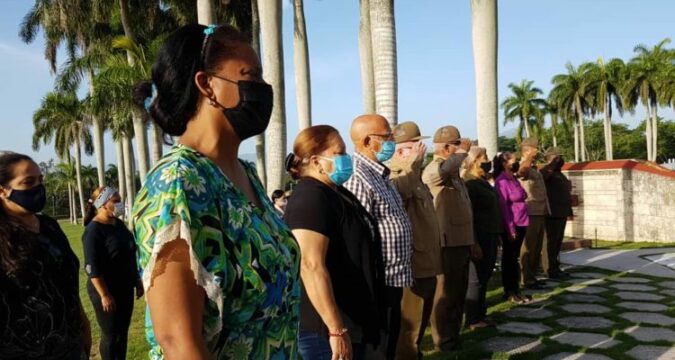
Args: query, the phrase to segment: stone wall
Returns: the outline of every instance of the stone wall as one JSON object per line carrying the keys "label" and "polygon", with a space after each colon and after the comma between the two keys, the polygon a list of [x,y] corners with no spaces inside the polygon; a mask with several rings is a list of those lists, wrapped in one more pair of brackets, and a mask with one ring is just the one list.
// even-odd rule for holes
{"label": "stone wall", "polygon": [[579,198],[579,205],[573,208],[575,217],[567,223],[566,236],[578,238],[627,241],[675,242],[675,173],[654,166],[650,167],[637,162],[625,160],[566,165],[564,172],[572,183],[573,191]]}

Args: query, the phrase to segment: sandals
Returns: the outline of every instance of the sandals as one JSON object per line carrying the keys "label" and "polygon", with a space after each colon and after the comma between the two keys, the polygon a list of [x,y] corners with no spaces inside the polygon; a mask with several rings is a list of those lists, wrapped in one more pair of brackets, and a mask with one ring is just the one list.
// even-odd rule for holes
{"label": "sandals", "polygon": [[531,296],[527,295],[524,296],[520,294],[512,294],[507,297],[508,301],[509,301],[514,304],[520,305],[529,303],[533,300]]}

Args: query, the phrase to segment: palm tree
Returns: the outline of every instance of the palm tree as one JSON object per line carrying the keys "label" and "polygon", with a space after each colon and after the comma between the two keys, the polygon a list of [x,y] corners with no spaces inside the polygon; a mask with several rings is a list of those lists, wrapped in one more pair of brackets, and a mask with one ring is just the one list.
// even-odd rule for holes
{"label": "palm tree", "polygon": [[[93,17],[93,10],[90,1],[70,0],[49,1],[45,0],[36,0],[34,5],[24,18],[20,30],[20,36],[24,42],[29,43],[34,40],[38,30],[42,29],[45,35],[45,56],[49,63],[52,72],[56,72],[57,50],[62,42],[66,42],[66,49],[68,50],[70,59],[77,58],[76,50],[79,46],[80,53],[87,53],[90,47],[101,35],[100,26],[96,29]],[[103,125],[97,117],[92,117],[92,124],[94,135],[94,150],[97,164],[99,185],[103,183],[104,148],[103,135],[104,130]],[[92,80],[93,70],[89,67],[88,71],[90,82],[90,93],[95,92]]]}
{"label": "palm tree", "polygon": [[604,130],[605,148],[606,160],[613,160],[612,131],[612,100],[619,114],[623,116],[623,103],[620,96],[620,89],[622,88],[625,74],[625,63],[620,59],[612,59],[606,64],[603,59],[599,58],[596,63],[585,63],[580,66],[580,70],[586,79],[589,92],[593,93],[595,111],[604,113]]}
{"label": "palm tree", "polygon": [[[262,185],[267,183],[265,157],[265,134],[260,134],[255,136],[256,160],[256,169]],[[251,1],[251,44],[259,58],[261,58],[260,47],[260,23],[257,0],[255,1]]]}
{"label": "palm tree", "polygon": [[[117,44],[119,48],[126,50],[128,63],[130,67],[143,69],[145,64],[137,65],[140,54],[133,51],[135,49],[142,49],[136,43],[136,34],[132,26],[132,20],[128,5],[127,0],[119,0],[120,10],[120,18],[126,39],[122,40],[120,39]],[[134,133],[137,144],[139,173],[141,178],[141,182],[143,182],[149,169],[149,153],[147,141],[147,131],[145,119],[140,109],[132,106],[132,119],[134,127]],[[146,70],[146,75],[143,79],[150,78]]]}
{"label": "palm tree", "polygon": [[83,189],[85,189],[85,196],[91,193],[97,186],[98,188],[97,170],[95,167],[88,165],[83,165],[81,169],[81,175],[82,179]]}
{"label": "palm tree", "polygon": [[299,126],[300,131],[311,126],[311,96],[310,73],[310,67],[308,49],[308,44],[303,5],[303,0],[294,0],[294,55],[295,69],[296,91]]}
{"label": "palm tree", "polygon": [[81,169],[81,149],[83,145],[86,154],[93,154],[93,148],[91,136],[88,128],[88,124],[84,116],[86,112],[83,102],[73,93],[64,94],[53,92],[47,94],[33,116],[35,131],[33,137],[33,149],[38,150],[41,142],[46,144],[54,138],[54,144],[57,154],[62,157],[68,154],[70,147],[75,147],[75,165],[77,185],[81,214],[85,214],[84,198]]}
{"label": "palm tree", "polygon": [[[519,123],[516,135],[517,144],[522,141],[522,133],[524,131],[527,138],[540,131],[543,121],[547,105],[547,101],[538,96],[543,94],[542,90],[533,86],[533,81],[523,79],[519,85],[512,83],[508,85],[513,94],[502,101],[501,106],[504,110],[504,124],[507,124],[518,119]],[[533,132],[532,126],[535,128]]]}
{"label": "palm tree", "polygon": [[569,62],[566,64],[567,74],[559,74],[553,77],[552,82],[553,86],[549,98],[552,103],[556,104],[561,115],[566,119],[576,115],[576,123],[574,128],[575,138],[575,161],[586,161],[587,150],[585,143],[584,120],[584,115],[590,113],[594,114],[593,106],[594,100],[592,92],[588,91],[586,82],[583,73]]}
{"label": "palm tree", "polygon": [[397,95],[397,56],[394,5],[394,0],[370,0],[370,15],[373,58],[373,66],[376,112],[386,118],[393,127],[398,122]]}
{"label": "palm tree", "polygon": [[75,224],[77,220],[74,191],[72,190],[77,186],[76,177],[76,171],[73,165],[69,153],[68,156],[65,160],[62,158],[60,163],[56,165],[55,171],[50,179],[50,182],[54,182],[57,188],[67,190],[69,205],[69,218],[71,223]]}
{"label": "palm tree", "polygon": [[472,36],[476,89],[476,116],[479,144],[487,149],[488,156],[494,156],[497,152],[498,124],[497,66],[497,0],[471,0],[472,22]]}
{"label": "palm tree", "polygon": [[267,154],[267,189],[273,189],[283,188],[284,160],[286,152],[286,131],[283,54],[283,47],[281,33],[282,18],[281,7],[281,0],[258,0],[258,6],[263,47],[263,63],[265,80],[272,85],[274,92],[274,104],[269,126],[266,132]]}
{"label": "palm tree", "polygon": [[360,14],[359,37],[359,46],[362,86],[362,93],[364,104],[364,114],[373,114],[376,112],[375,99],[375,93],[373,61],[373,48],[371,32],[370,7],[370,0],[360,0]]}
{"label": "palm tree", "polygon": [[634,48],[636,56],[628,62],[628,77],[624,89],[624,105],[632,110],[639,100],[647,112],[646,130],[647,156],[649,161],[656,161],[658,137],[658,108],[659,102],[664,103],[664,95],[668,93],[666,85],[673,80],[667,76],[673,74],[672,70],[675,59],[675,51],[664,47],[670,43],[670,39],[665,39],[650,49],[643,45],[639,45]]}
{"label": "palm tree", "polygon": [[[105,181],[106,185],[110,186],[114,186],[114,185],[118,180],[118,166],[115,164],[108,164],[107,168],[105,171]],[[118,187],[118,192],[119,190],[119,185]]]}

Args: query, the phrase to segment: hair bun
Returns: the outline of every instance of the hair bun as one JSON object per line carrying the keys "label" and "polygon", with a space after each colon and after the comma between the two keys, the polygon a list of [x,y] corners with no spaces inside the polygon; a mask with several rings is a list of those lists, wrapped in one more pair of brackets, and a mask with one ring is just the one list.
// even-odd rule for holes
{"label": "hair bun", "polygon": [[296,158],[295,154],[291,153],[290,153],[286,156],[285,161],[285,170],[290,172],[296,165]]}

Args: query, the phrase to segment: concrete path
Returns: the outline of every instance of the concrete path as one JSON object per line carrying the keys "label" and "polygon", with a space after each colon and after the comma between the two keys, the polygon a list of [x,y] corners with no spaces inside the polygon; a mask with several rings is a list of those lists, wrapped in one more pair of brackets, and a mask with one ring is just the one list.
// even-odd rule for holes
{"label": "concrete path", "polygon": [[[506,317],[496,326],[497,334],[481,342],[482,349],[495,359],[520,353],[537,353],[536,357],[546,360],[601,360],[624,359],[647,360],[675,360],[675,344],[675,330],[675,319],[667,304],[675,304],[675,280],[647,278],[643,273],[656,276],[665,276],[674,270],[657,262],[643,259],[644,256],[655,255],[653,250],[620,251],[582,250],[565,254],[564,261],[607,268],[617,268],[622,273],[630,270],[630,275],[615,273],[599,273],[587,268],[570,268],[571,278],[563,281],[549,281],[546,289],[536,291],[538,302],[513,308],[504,313]],[[584,289],[596,289],[601,295],[587,294]],[[653,260],[672,259],[668,257],[656,256]],[[662,253],[667,253],[675,249],[662,249]],[[564,346],[550,346],[556,343]]]}
{"label": "concrete path", "polygon": [[626,250],[616,250],[606,249],[602,250],[584,249],[578,249],[562,253],[561,258],[562,263],[571,265],[596,267],[619,272],[626,272],[647,275],[675,279],[675,248],[654,248],[652,249]]}

